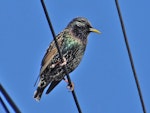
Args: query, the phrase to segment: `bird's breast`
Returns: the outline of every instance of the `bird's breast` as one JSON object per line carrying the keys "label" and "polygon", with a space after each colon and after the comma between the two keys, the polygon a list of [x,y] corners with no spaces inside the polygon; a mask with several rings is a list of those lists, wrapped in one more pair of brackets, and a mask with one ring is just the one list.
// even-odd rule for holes
{"label": "bird's breast", "polygon": [[78,40],[73,39],[70,39],[66,40],[63,51],[62,52],[64,57],[66,58],[67,62],[67,67],[69,72],[72,72],[79,64],[81,60],[85,50],[85,46]]}

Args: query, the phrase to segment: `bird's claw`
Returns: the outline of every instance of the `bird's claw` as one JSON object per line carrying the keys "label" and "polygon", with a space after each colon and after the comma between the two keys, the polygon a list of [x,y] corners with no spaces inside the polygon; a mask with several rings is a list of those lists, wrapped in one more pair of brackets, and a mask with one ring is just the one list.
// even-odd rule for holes
{"label": "bird's claw", "polygon": [[60,64],[60,66],[63,66],[67,64],[67,61],[65,57],[63,57],[63,63]]}
{"label": "bird's claw", "polygon": [[74,83],[72,81],[71,84],[68,84],[67,87],[69,90],[70,91],[72,92],[74,89]]}
{"label": "bird's claw", "polygon": [[67,84],[68,82],[67,89],[70,89],[68,90],[72,92],[74,89],[74,83],[72,81],[70,85],[68,81],[68,80],[64,78],[64,80]]}
{"label": "bird's claw", "polygon": [[65,57],[63,57],[63,63],[59,62],[55,62],[57,63],[51,65],[50,68],[54,68],[58,65],[62,67],[63,66],[67,64],[67,61]]}

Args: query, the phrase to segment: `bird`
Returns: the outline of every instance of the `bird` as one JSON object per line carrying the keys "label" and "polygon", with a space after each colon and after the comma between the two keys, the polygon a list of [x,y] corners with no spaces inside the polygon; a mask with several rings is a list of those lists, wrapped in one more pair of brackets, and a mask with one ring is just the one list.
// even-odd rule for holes
{"label": "bird", "polygon": [[[46,94],[49,94],[54,87],[61,81],[64,80],[67,82],[68,82],[65,78],[66,73],[65,72],[63,66],[66,65],[66,68],[69,73],[70,73],[77,68],[80,63],[85,51],[88,40],[88,36],[91,32],[100,33],[102,33],[100,31],[92,27],[92,26],[88,19],[84,17],[76,17],[71,21],[63,31],[59,33],[56,37],[59,47],[60,50],[62,54],[63,60],[63,62],[62,63],[54,40],[51,42],[42,60],[41,65],[39,76],[39,82],[36,90],[34,93],[34,98],[36,101],[40,101],[42,95],[45,88],[49,86],[49,87],[46,92]],[[71,86],[73,87],[73,83],[70,87],[70,91],[71,89],[72,91]]]}

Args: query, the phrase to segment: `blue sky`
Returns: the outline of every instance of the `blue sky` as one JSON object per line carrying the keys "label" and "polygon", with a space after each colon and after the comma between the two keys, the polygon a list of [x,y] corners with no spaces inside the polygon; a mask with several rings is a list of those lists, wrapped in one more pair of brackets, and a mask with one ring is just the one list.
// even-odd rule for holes
{"label": "blue sky", "polygon": [[[103,0],[83,1],[79,0],[73,1],[66,0],[62,1],[54,1],[46,0],[46,5],[56,33],[57,34],[63,30],[72,19],[78,16],[87,17],[94,27],[100,30],[103,33],[100,35],[92,33],[89,36],[88,45],[82,61],[78,68],[70,74],[72,80],[75,84],[75,90],[83,113],[142,113],[142,109],[130,64],[123,36],[115,4],[115,0]],[[49,95],[43,94],[41,101],[38,103],[33,98],[33,93],[36,89],[33,85],[39,72],[41,61],[49,44],[53,39],[46,20],[41,4],[40,0],[26,0],[22,1],[16,0],[10,1],[4,0],[0,2],[0,49],[1,53],[0,58],[0,82],[5,88],[13,100],[23,113],[78,113],[71,93],[66,88],[66,84],[63,80]],[[147,113],[150,112],[150,91],[148,88],[150,85],[150,73],[149,69],[150,65],[150,52],[149,50],[150,36],[149,32],[150,28],[150,13],[149,0],[134,0],[130,1],[130,0],[123,1],[119,0],[119,2],[126,29],[129,42],[141,88],[147,111]]]}

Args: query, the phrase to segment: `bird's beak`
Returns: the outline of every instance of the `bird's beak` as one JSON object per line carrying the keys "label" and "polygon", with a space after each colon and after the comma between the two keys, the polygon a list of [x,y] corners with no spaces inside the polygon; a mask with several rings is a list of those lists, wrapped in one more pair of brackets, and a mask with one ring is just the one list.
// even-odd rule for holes
{"label": "bird's beak", "polygon": [[91,32],[94,32],[100,34],[102,33],[98,30],[94,28],[89,28],[90,33]]}

